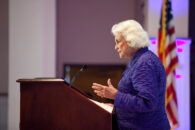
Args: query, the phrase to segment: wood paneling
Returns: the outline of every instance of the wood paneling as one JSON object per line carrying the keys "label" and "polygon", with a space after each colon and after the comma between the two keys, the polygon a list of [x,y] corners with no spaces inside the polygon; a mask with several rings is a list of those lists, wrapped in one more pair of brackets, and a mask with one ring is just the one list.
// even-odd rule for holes
{"label": "wood paneling", "polygon": [[[72,85],[77,87],[78,89],[83,91],[93,98],[94,99],[101,102],[113,102],[110,100],[106,100],[108,99],[101,98],[94,93],[92,88],[90,87],[93,85],[91,84],[95,82],[103,85],[107,85],[107,81],[109,77],[110,78],[113,85],[113,86],[117,88],[118,84],[118,83],[120,80],[123,72],[126,67],[125,65],[86,65],[88,66],[87,69],[80,73],[80,74]],[[68,66],[70,67],[70,71],[69,73],[71,80],[73,76],[79,71],[82,66],[83,65],[65,65],[65,67]],[[67,73],[65,70],[64,75],[68,74]]]}

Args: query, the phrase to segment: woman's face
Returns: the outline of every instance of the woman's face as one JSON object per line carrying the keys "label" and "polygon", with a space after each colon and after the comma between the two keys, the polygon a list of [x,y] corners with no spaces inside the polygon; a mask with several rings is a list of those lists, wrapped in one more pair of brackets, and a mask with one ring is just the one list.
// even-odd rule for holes
{"label": "woman's face", "polygon": [[132,56],[133,49],[130,47],[129,46],[123,36],[119,35],[116,35],[115,37],[115,41],[116,45],[115,43],[115,49],[119,54],[120,58],[131,58]]}

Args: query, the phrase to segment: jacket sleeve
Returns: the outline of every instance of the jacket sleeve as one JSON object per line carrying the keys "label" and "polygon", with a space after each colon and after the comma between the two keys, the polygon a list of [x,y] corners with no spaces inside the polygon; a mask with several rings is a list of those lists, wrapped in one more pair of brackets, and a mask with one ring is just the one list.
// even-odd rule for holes
{"label": "jacket sleeve", "polygon": [[132,95],[129,93],[125,93],[118,91],[115,98],[114,105],[117,109],[118,108],[133,112],[149,112],[153,110],[154,110],[157,105],[158,98],[159,94],[158,95],[159,91],[158,86],[157,75],[155,74],[154,65],[150,64],[147,62],[143,63],[142,63],[135,68],[135,70],[131,76],[132,84],[134,88],[138,93],[136,95]]}

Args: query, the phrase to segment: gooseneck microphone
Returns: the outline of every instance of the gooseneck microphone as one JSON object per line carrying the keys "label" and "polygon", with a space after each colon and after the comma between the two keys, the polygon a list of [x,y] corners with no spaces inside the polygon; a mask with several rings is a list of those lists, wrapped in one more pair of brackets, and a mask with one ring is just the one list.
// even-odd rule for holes
{"label": "gooseneck microphone", "polygon": [[78,76],[81,72],[87,69],[87,65],[83,65],[81,69],[74,75],[70,83],[70,87],[72,87],[72,85]]}

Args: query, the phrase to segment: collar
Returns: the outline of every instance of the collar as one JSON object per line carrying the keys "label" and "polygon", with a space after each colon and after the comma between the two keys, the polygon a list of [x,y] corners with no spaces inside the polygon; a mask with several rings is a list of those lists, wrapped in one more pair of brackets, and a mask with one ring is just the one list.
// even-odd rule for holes
{"label": "collar", "polygon": [[128,67],[132,66],[134,63],[135,65],[135,63],[139,58],[141,55],[147,51],[148,51],[148,47],[145,47],[140,49],[133,55],[132,59],[131,59],[129,64]]}

